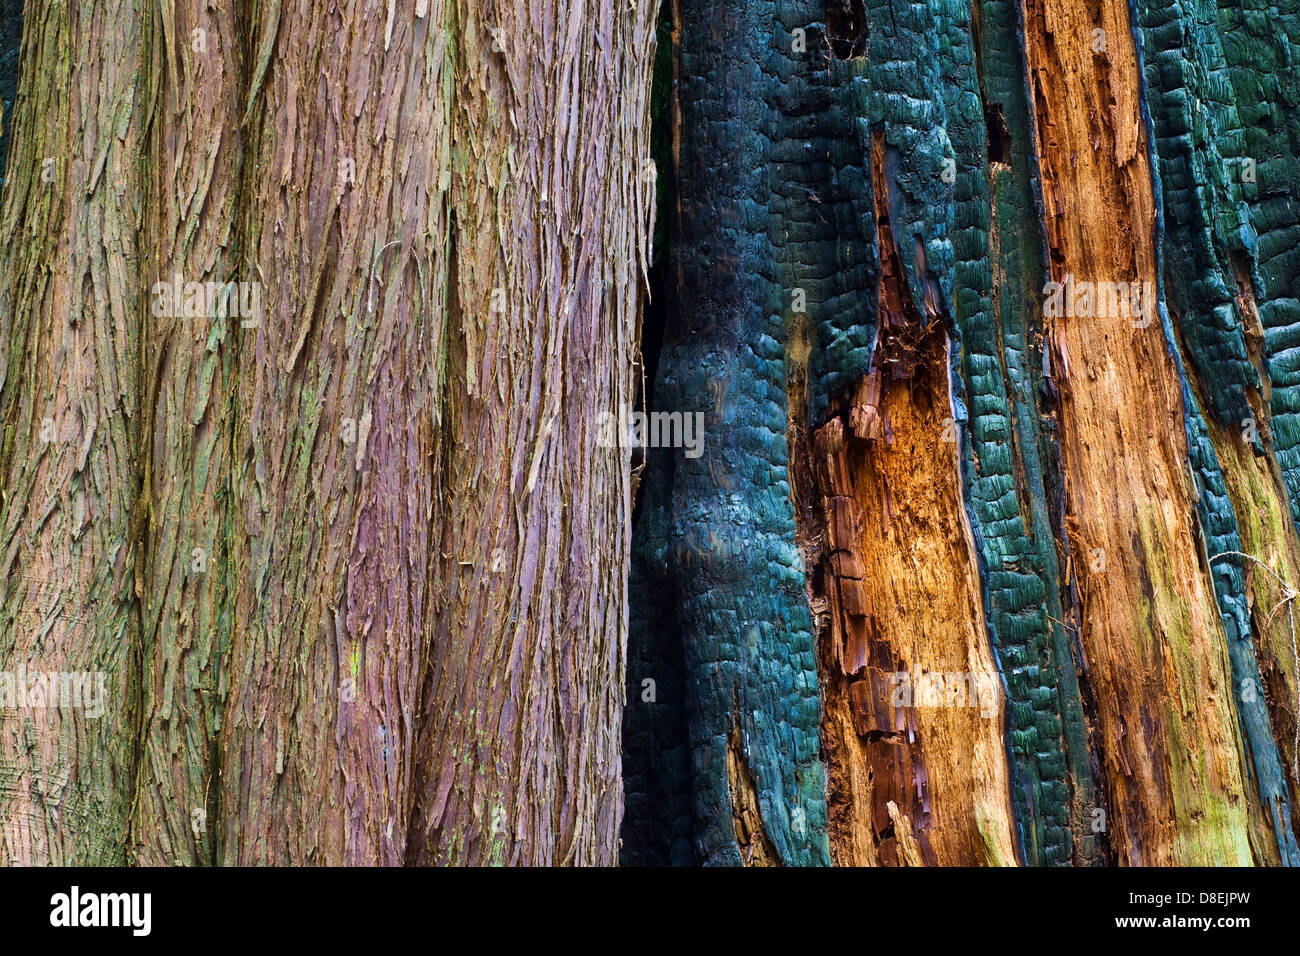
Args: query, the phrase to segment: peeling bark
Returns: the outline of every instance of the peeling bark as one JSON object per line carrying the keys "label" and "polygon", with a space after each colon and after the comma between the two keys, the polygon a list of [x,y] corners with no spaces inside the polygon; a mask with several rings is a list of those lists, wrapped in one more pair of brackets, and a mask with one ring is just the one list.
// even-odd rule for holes
{"label": "peeling bark", "polygon": [[[214,6],[181,2],[143,11],[96,4],[28,6],[24,64],[0,239],[3,584],[0,666],[105,672],[107,716],[28,708],[0,717],[0,851],[18,862],[188,864],[610,863],[616,856],[630,486],[626,449],[599,444],[598,415],[630,407],[655,187],[646,174],[652,11],[610,3],[577,6],[359,3],[327,10],[275,1]],[[191,282],[254,287],[239,314],[185,307]]]}
{"label": "peeling bark", "polygon": [[144,149],[146,97],[141,82],[144,26],[130,4],[73,5],[32,3],[25,16],[25,50],[42,52],[43,69],[24,69],[14,114],[0,228],[0,416],[5,428],[0,453],[0,590],[0,669],[13,676],[22,672],[103,675],[102,715],[82,709],[44,707],[6,713],[0,727],[0,858],[25,865],[122,863],[126,855],[138,744],[141,560],[145,506],[140,494],[142,290],[137,215],[142,190],[138,160]]}
{"label": "peeling bark", "polygon": [[[200,319],[155,314],[153,295],[143,316],[142,493],[148,511],[143,553],[141,746],[132,824],[135,860],[150,865],[213,863],[217,855],[209,820],[219,820],[221,797],[217,749],[226,689],[222,663],[230,646],[227,511],[231,499],[230,452],[233,436],[233,384],[238,337],[245,334],[237,318]],[[142,240],[147,250],[144,280],[149,286],[184,276],[189,281],[225,283],[239,279],[231,243],[238,227],[244,136],[239,126],[243,70],[237,20],[232,9],[214,10],[199,2],[159,10],[149,19],[149,164],[159,173],[147,179]]]}
{"label": "peeling bark", "polygon": [[625,648],[627,555],[630,537],[630,480],[626,448],[601,448],[597,416],[631,408],[637,321],[653,206],[653,181],[643,174],[648,156],[648,79],[652,60],[653,8],[515,5],[490,18],[471,3],[457,6],[454,19],[467,42],[458,48],[452,201],[455,208],[452,303],[435,499],[435,627],[420,732],[420,778],[408,859],[420,863],[593,864],[614,862],[622,807],[619,735]]}

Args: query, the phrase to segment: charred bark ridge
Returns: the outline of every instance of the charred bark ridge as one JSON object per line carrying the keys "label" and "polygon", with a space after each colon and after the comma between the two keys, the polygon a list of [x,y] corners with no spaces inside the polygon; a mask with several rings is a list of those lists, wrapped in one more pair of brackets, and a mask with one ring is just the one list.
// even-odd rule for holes
{"label": "charred bark ridge", "polygon": [[[632,628],[648,642],[632,639],[632,659],[667,663],[665,651],[680,641],[685,741],[673,740],[673,715],[655,716],[647,730],[629,715],[628,740],[655,762],[629,766],[629,779],[660,776],[659,757],[664,756],[663,778],[689,794],[693,852],[681,841],[680,805],[666,804],[652,834],[658,846],[642,848],[635,830],[624,830],[631,861],[692,857],[704,863],[741,863],[769,844],[777,863],[827,863],[825,773],[818,746],[819,696],[811,619],[796,545],[785,436],[789,415],[784,351],[788,321],[769,223],[783,221],[782,199],[769,194],[769,153],[787,137],[791,163],[802,146],[780,128],[786,112],[799,106],[777,102],[795,68],[783,15],[771,2],[741,5],[683,4],[675,9],[677,56],[675,134],[677,198],[670,254],[673,294],[654,392],[660,407],[705,415],[705,454],[693,460],[667,448],[652,457],[646,481],[665,504],[638,527],[634,550],[651,576],[633,590]],[[655,707],[637,694],[641,677],[675,685],[670,673],[629,671],[629,707]],[[740,810],[752,800],[763,833],[750,838]],[[796,228],[795,241],[818,227],[813,223]],[[652,569],[666,565],[677,571],[665,577]],[[689,768],[681,764],[682,745],[689,755]]]}

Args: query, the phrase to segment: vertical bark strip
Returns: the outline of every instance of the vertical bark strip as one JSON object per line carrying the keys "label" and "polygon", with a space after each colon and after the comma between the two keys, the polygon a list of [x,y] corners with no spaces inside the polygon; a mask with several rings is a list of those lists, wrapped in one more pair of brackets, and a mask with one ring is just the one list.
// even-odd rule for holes
{"label": "vertical bark strip", "polygon": [[257,8],[255,45],[270,65],[257,64],[246,101],[257,119],[249,131],[249,171],[240,279],[262,283],[263,306],[255,328],[241,328],[233,453],[230,576],[232,615],[229,700],[221,742],[222,860],[231,863],[395,864],[405,859],[421,676],[431,624],[429,590],[434,571],[429,533],[446,301],[448,137],[451,53],[443,4],[395,9],[377,0],[323,12],[310,4]]}
{"label": "vertical bark strip", "polygon": [[0,242],[0,414],[5,433],[0,449],[0,671],[30,687],[32,675],[57,672],[89,681],[99,705],[79,708],[57,700],[65,686],[0,717],[0,859],[25,864],[118,864],[125,858],[137,749],[140,559],[143,509],[139,499],[141,292],[137,228],[146,103],[139,79],[145,26],[131,3],[29,3],[24,25],[24,50],[36,61],[24,70],[14,115],[12,161],[7,168]]}
{"label": "vertical bark strip", "polygon": [[235,266],[244,141],[240,126],[243,60],[235,7],[212,8],[202,0],[157,9],[147,23],[149,131],[142,242],[146,252],[142,282],[150,290],[143,316],[141,449],[147,528],[142,564],[142,744],[133,818],[134,859],[145,865],[213,863],[216,852],[212,838],[220,807],[220,784],[215,756],[224,699],[224,664],[229,639],[227,510],[231,500],[232,385],[238,338],[246,333],[238,316],[172,315],[177,284],[239,281]]}
{"label": "vertical bark strip", "polygon": [[435,627],[420,737],[421,786],[412,827],[410,859],[421,864],[595,864],[615,861],[622,806],[620,747],[631,488],[626,447],[602,447],[601,414],[624,418],[634,398],[632,374],[654,196],[649,161],[648,111],[655,5],[540,2],[481,10],[473,3],[458,4],[453,15],[458,35],[451,199],[454,214],[448,354],[435,508]]}
{"label": "vertical bark strip", "polygon": [[980,3],[973,12],[957,1],[939,7],[940,49],[947,132],[954,151],[951,231],[954,253],[954,412],[964,424],[962,469],[965,501],[981,565],[990,640],[1007,689],[1008,749],[1012,759],[1021,850],[1026,863],[1044,866],[1091,862],[1096,850],[1088,812],[1097,805],[1081,701],[1061,612],[1059,565],[1049,500],[1054,464],[1044,449],[1046,429],[1038,395],[1044,386],[1036,313],[1045,269],[1034,201],[1031,127],[1025,91],[1026,70],[1013,3]]}
{"label": "vertical bark strip", "polygon": [[273,0],[215,7],[179,0],[148,11],[98,4],[31,8],[3,223],[2,503],[4,667],[103,671],[109,684],[106,716],[24,707],[0,721],[0,848],[19,862],[267,863],[612,862],[621,811],[619,756],[630,488],[627,450],[600,444],[597,413],[629,408],[654,197],[646,116],[654,11],[620,4],[520,5],[480,14],[472,4],[358,2],[335,8]]}
{"label": "vertical bark strip", "polygon": [[992,639],[1008,685],[1010,740],[1017,780],[1017,800],[1026,862],[1047,865],[1096,863],[1100,853],[1092,816],[1099,808],[1083,701],[1063,612],[1061,562],[1057,540],[1060,523],[1059,472],[1047,399],[1055,387],[1042,362],[1041,290],[1047,275],[1044,236],[1037,207],[1037,168],[1018,3],[1008,0],[987,0],[978,5],[973,25],[983,122],[973,156],[968,132],[958,171],[959,184],[969,164],[977,167],[968,235],[978,241],[981,203],[988,189],[987,271],[970,269],[976,280],[965,296],[979,307],[963,308],[963,292],[958,292],[962,379],[970,415],[967,498],[978,540],[984,544]]}
{"label": "vertical bark strip", "polygon": [[[680,43],[675,180],[679,187],[673,223],[671,305],[655,391],[656,410],[701,418],[705,428],[700,456],[688,457],[683,448],[662,448],[652,458],[648,482],[666,506],[637,543],[646,563],[663,562],[673,605],[671,626],[680,628],[696,860],[706,864],[741,865],[773,858],[786,866],[830,863],[825,827],[825,778],[818,737],[820,714],[813,635],[802,560],[796,548],[787,429],[805,414],[789,398],[808,337],[793,290],[827,275],[821,218],[806,199],[822,157],[804,142],[817,121],[799,82],[808,60],[794,50],[794,31],[811,23],[806,4],[718,2],[675,6]],[[650,752],[630,755],[647,774],[675,758],[650,738]],[[787,233],[767,230],[792,214],[802,220]],[[769,163],[787,174],[773,176]]]}

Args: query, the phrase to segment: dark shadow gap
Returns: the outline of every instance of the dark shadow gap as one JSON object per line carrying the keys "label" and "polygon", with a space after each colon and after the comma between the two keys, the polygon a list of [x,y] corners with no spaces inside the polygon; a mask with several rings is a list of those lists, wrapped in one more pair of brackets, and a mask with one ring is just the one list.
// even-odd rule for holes
{"label": "dark shadow gap", "polygon": [[19,79],[23,21],[23,0],[0,0],[0,108],[4,112],[0,119],[0,186],[3,186],[10,140],[10,131]]}
{"label": "dark shadow gap", "polygon": [[826,13],[826,24],[827,38],[833,57],[842,60],[865,57],[867,54],[869,33],[863,0],[827,0]]}

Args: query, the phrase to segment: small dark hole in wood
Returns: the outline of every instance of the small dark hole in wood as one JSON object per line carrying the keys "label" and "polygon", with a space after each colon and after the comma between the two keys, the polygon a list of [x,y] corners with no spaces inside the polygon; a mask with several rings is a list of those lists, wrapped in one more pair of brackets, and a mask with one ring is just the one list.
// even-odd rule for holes
{"label": "small dark hole in wood", "polygon": [[1006,126],[1001,107],[995,104],[991,105],[986,104],[984,113],[987,133],[988,159],[990,163],[995,162],[1007,165],[1011,164],[1009,131]]}
{"label": "small dark hole in wood", "polygon": [[826,19],[828,40],[832,54],[837,59],[844,60],[863,57],[867,55],[868,29],[863,0],[827,0]]}

